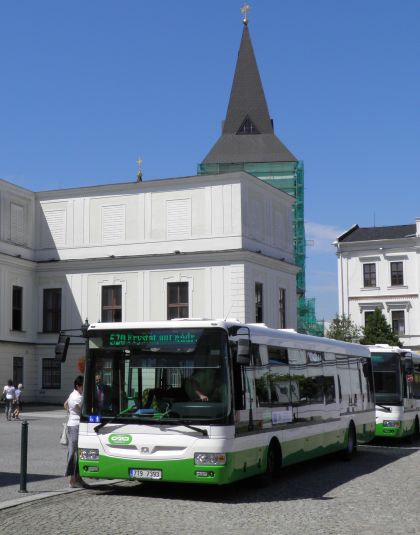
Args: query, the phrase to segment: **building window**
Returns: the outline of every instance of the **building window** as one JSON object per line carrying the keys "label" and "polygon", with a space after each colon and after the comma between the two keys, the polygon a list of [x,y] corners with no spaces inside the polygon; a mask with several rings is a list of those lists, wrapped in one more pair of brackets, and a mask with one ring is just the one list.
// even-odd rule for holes
{"label": "building window", "polygon": [[19,286],[13,286],[12,291],[12,330],[17,331],[22,331],[22,316],[23,294],[23,288]]}
{"label": "building window", "polygon": [[391,286],[396,286],[402,285],[404,284],[403,269],[403,262],[391,262]]}
{"label": "building window", "polygon": [[363,264],[363,283],[364,287],[376,287],[376,264],[374,263],[366,263],[368,264]]}
{"label": "building window", "polygon": [[53,289],[45,289],[43,293],[43,332],[59,332],[61,329],[61,300],[62,290],[59,288],[55,288]]}
{"label": "building window", "polygon": [[282,329],[286,328],[286,290],[283,288],[279,288],[279,328]]}
{"label": "building window", "polygon": [[113,285],[111,286],[102,286],[102,296],[101,319],[102,322],[122,322],[122,289],[121,285]]}
{"label": "building window", "polygon": [[374,315],[374,311],[365,311],[364,314],[364,324],[366,328],[367,322],[368,324],[369,318],[370,318]]}
{"label": "building window", "polygon": [[167,319],[182,318],[189,318],[188,301],[188,282],[177,282],[175,283],[168,283],[167,288]]}
{"label": "building window", "polygon": [[61,363],[55,359],[45,358],[42,361],[42,389],[61,389]]}
{"label": "building window", "polygon": [[395,334],[400,335],[404,335],[405,333],[405,315],[404,311],[393,311],[391,312],[392,320],[392,329]]}
{"label": "building window", "polygon": [[236,134],[243,135],[256,134],[260,134],[259,130],[256,127],[248,115],[247,115],[244,120]]}
{"label": "building window", "polygon": [[256,282],[255,285],[255,319],[256,323],[262,323],[263,321],[263,284],[261,283]]}
{"label": "building window", "polygon": [[13,381],[16,386],[21,383],[23,384],[23,357],[13,357]]}

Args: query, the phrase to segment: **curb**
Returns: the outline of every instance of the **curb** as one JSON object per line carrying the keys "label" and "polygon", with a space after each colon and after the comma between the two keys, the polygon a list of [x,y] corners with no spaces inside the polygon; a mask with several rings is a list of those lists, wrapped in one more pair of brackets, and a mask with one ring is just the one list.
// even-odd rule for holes
{"label": "curb", "polygon": [[0,511],[6,509],[32,502],[60,495],[65,494],[76,491],[87,490],[83,488],[70,488],[56,491],[52,491],[44,492],[37,494],[29,495],[4,502],[0,502]]}
{"label": "curb", "polygon": [[55,491],[51,491],[35,493],[31,494],[28,491],[27,495],[11,500],[0,502],[0,511],[10,508],[36,501],[53,497],[75,492],[81,491],[92,490],[97,487],[125,482],[125,480],[100,480],[93,483],[87,484],[86,483],[86,487],[74,488],[66,488]]}

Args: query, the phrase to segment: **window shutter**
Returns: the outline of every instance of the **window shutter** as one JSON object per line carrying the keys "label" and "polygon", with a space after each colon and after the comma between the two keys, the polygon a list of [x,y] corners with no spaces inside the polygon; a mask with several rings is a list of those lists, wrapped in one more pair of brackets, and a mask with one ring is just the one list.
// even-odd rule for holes
{"label": "window shutter", "polygon": [[175,200],[168,200],[166,206],[167,237],[167,239],[182,239],[191,237],[191,204],[190,199],[177,199]]}
{"label": "window shutter", "polygon": [[49,210],[45,212],[45,218],[50,232],[55,245],[65,245],[66,229],[66,214],[65,210]]}
{"label": "window shutter", "polygon": [[12,203],[11,204],[10,208],[11,212],[11,227],[10,233],[11,241],[18,244],[24,244],[24,209],[22,206]]}
{"label": "window shutter", "polygon": [[115,243],[125,241],[125,223],[126,219],[125,214],[125,205],[110,205],[102,207],[102,235],[103,243]]}

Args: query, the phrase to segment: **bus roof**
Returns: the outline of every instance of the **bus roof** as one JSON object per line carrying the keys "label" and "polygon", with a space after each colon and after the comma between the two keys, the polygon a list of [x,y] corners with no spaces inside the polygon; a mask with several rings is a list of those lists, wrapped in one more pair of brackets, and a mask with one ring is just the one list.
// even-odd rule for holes
{"label": "bus roof", "polygon": [[163,321],[131,322],[109,323],[94,323],[89,326],[88,332],[103,330],[158,329],[164,329],[173,328],[177,329],[198,328],[220,328],[227,331],[233,327],[249,329],[253,341],[268,345],[274,344],[287,347],[294,348],[294,347],[313,351],[328,352],[333,352],[346,355],[369,357],[370,353],[368,347],[358,344],[340,341],[332,339],[301,334],[287,329],[272,329],[263,324],[247,324],[234,320],[226,319],[228,320],[217,319],[213,320],[192,318],[193,319],[178,319]]}

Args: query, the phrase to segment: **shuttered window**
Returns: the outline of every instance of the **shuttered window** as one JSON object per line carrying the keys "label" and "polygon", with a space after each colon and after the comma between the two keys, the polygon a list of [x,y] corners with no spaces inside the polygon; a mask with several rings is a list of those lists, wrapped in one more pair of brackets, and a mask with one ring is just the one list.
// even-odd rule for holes
{"label": "shuttered window", "polygon": [[191,237],[191,204],[190,199],[177,199],[173,200],[168,200],[166,204],[167,239],[182,239]]}
{"label": "shuttered window", "polygon": [[125,205],[111,205],[102,207],[102,235],[103,243],[117,243],[125,240],[126,210]]}
{"label": "shuttered window", "polygon": [[45,212],[45,218],[52,238],[55,245],[65,245],[66,227],[66,214],[65,210],[49,210]]}
{"label": "shuttered window", "polygon": [[24,244],[24,208],[21,206],[11,202],[10,209],[11,222],[10,227],[10,237],[12,242],[19,244]]}

